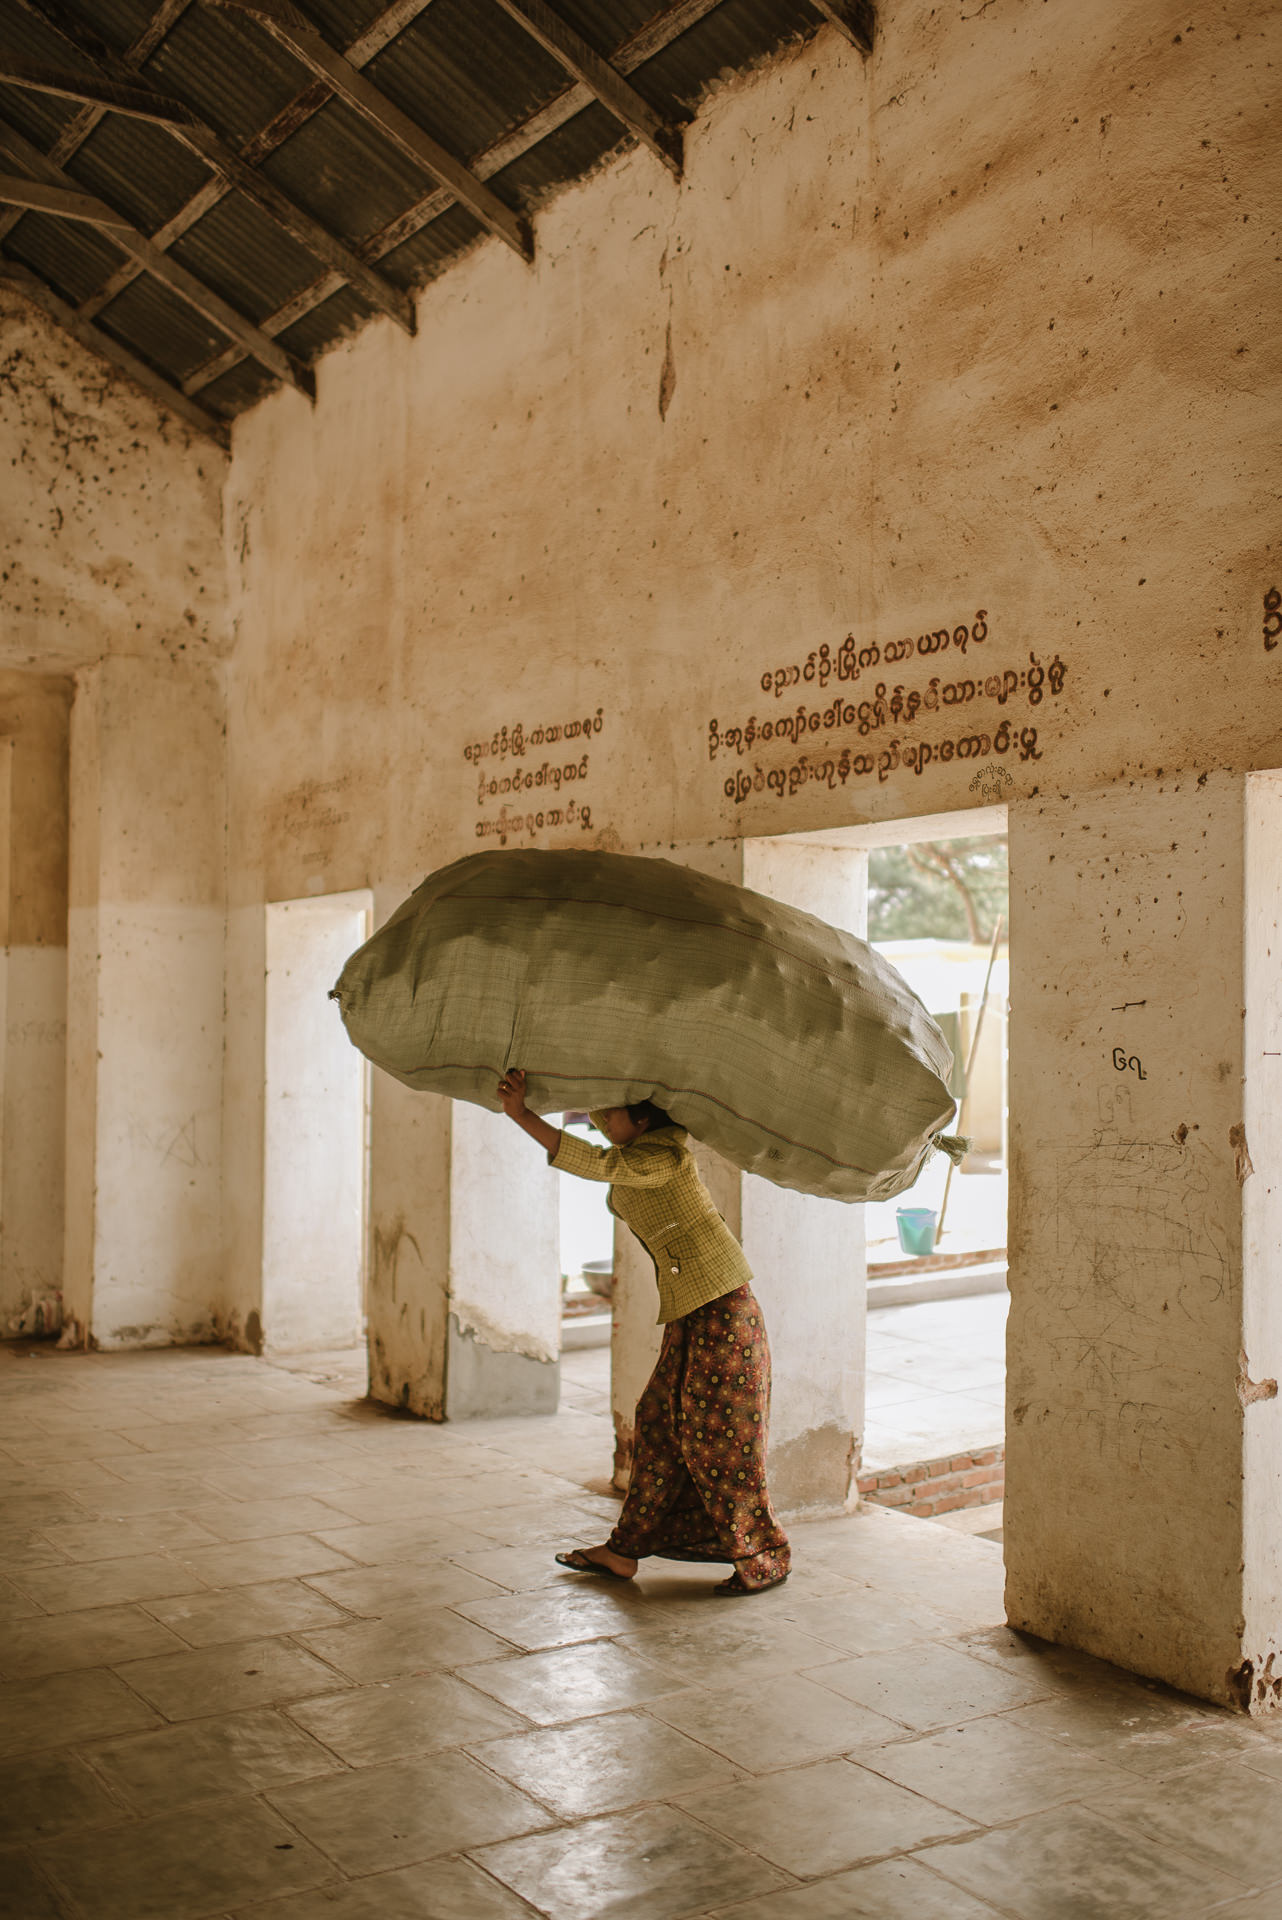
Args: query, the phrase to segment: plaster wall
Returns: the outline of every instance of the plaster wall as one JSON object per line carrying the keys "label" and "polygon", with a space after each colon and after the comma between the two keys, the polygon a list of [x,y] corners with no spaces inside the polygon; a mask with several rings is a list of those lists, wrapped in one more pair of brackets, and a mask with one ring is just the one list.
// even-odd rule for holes
{"label": "plaster wall", "polygon": [[223,576],[220,560],[221,493],[227,458],[210,440],[188,428],[12,291],[0,288],[0,502],[0,665],[67,674],[109,653],[180,652],[194,658],[216,657],[225,651]]}
{"label": "plaster wall", "polygon": [[284,1352],[351,1347],[363,1339],[366,1242],[367,1065],[349,1042],[328,992],[348,955],[368,937],[371,903],[368,893],[269,904],[266,910],[266,1044],[264,1054],[264,1201],[261,1314],[264,1343],[269,1351]]}
{"label": "plaster wall", "polygon": [[1006,1556],[1011,1623],[1210,1696],[1251,1704],[1257,1674],[1267,1690],[1282,1617],[1275,1496],[1282,1456],[1275,1382],[1282,1372],[1282,1325],[1275,1298],[1279,1096],[1268,1040],[1277,1041],[1276,947],[1282,822],[1278,778],[1214,772],[1042,800],[1011,812],[1012,1108]]}
{"label": "plaster wall", "polygon": [[225,814],[222,687],[216,667],[116,657],[80,672],[72,716],[67,1101],[66,1303],[81,1335],[104,1347],[158,1344],[213,1337],[222,1306],[221,1165]]}
{"label": "plaster wall", "polygon": [[549,1171],[544,1155],[502,1116],[461,1103],[452,1103],[450,1175],[450,1314],[446,1412],[453,1417],[519,1411],[554,1412],[559,1398],[560,1292],[558,1177]]}
{"label": "plaster wall", "polygon": [[0,1049],[0,1099],[4,1105],[0,1135],[0,1332],[33,1331],[37,1309],[47,1326],[45,1302],[55,1305],[62,1281],[67,903],[68,717],[72,688],[63,678],[0,670]]}
{"label": "plaster wall", "polygon": [[[867,1268],[864,1209],[782,1189],[750,1176],[741,1176],[743,1245],[770,1334],[773,1363],[770,1472],[776,1499],[793,1511],[844,1505],[855,1487],[864,1427]],[[783,840],[750,840],[743,844],[743,884],[863,937],[866,933],[868,857],[864,850],[810,845]]]}
{"label": "plaster wall", "polygon": [[1278,367],[1270,220],[1277,163],[1261,79],[1282,27],[1261,0],[1234,0],[1188,21],[1171,0],[1093,1],[1077,9],[889,10],[868,66],[832,33],[714,95],[692,128],[683,183],[638,151],[544,210],[533,268],[488,244],[423,294],[416,341],[378,322],[322,363],[318,406],[282,392],[237,424],[228,499],[244,754],[242,858],[278,897],[416,871],[500,838],[570,845],[734,837],[968,806],[1187,764],[1274,765],[1281,756],[1277,653],[1264,647],[1263,600],[1277,572],[1268,406]]}

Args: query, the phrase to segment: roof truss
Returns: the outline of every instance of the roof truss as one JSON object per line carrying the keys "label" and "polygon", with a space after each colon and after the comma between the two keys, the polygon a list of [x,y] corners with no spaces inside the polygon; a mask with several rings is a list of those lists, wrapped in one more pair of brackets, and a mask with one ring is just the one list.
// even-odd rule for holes
{"label": "roof truss", "polygon": [[[652,80],[641,90],[629,77],[734,0],[673,0],[639,32],[607,53],[590,44],[560,9],[569,0],[494,0],[541,52],[538,84],[546,90],[549,54],[566,75],[567,85],[479,152],[465,134],[455,149],[434,135],[363,70],[416,27],[433,0],[393,0],[345,44],[322,32],[294,0],[199,0],[213,15],[234,9],[310,71],[311,79],[250,136],[233,144],[209,124],[197,101],[153,82],[144,69],[198,0],[161,0],[131,44],[118,49],[105,44],[71,0],[13,0],[45,30],[39,59],[0,46],[0,87],[77,104],[53,141],[37,146],[6,121],[0,97],[0,281],[19,290],[199,430],[226,438],[218,413],[197,398],[248,359],[306,393],[314,391],[311,369],[279,338],[346,287],[367,310],[383,312],[412,333],[415,319],[404,267],[390,262],[402,285],[379,265],[457,206],[527,260],[534,250],[529,220],[504,182],[490,183],[595,104],[679,176],[686,107],[675,100],[660,108]],[[335,101],[355,113],[423,182],[400,212],[357,240],[342,237],[264,172],[262,164]],[[317,275],[273,312],[247,314],[169,251],[231,195],[243,195],[316,261]],[[143,232],[107,194],[87,190],[76,156],[108,115],[149,122],[197,156],[208,178],[152,232]],[[124,346],[112,304],[143,274],[161,283],[225,337],[227,345],[202,365],[176,375],[149,361],[167,351],[163,334],[124,330],[139,348]],[[8,250],[23,238],[14,230],[27,214],[98,230],[120,258],[94,289],[72,302]],[[820,13],[866,54],[874,26],[872,0],[786,0],[804,33]],[[239,376],[228,389],[233,409],[257,391]],[[65,64],[48,60],[49,32],[66,52]],[[601,25],[608,34],[609,0],[601,0]],[[326,341],[313,322],[302,338]],[[208,264],[213,256],[203,251],[187,257]],[[439,241],[423,259],[441,258]],[[94,18],[111,17],[100,3]]]}

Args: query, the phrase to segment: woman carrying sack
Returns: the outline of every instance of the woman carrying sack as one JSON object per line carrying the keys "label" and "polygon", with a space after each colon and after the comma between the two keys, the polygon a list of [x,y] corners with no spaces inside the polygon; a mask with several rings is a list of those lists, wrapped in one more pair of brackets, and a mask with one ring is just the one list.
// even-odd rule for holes
{"label": "woman carrying sack", "polygon": [[644,1556],[733,1564],[734,1573],[713,1589],[720,1596],[745,1596],[782,1583],[790,1570],[790,1547],[770,1505],[765,1468],[770,1390],[770,1356],[762,1311],[751,1289],[751,1270],[697,1172],[686,1131],[650,1101],[592,1112],[591,1121],[612,1145],[599,1149],[548,1123],[525,1106],[525,1072],[510,1068],[497,1087],[504,1112],[545,1149],[553,1168],[609,1185],[609,1209],[630,1227],[655,1262],[664,1337],[658,1362],[636,1408],[634,1460],[629,1488],[617,1525],[605,1545],[556,1554],[556,1561],[576,1572],[630,1580]]}

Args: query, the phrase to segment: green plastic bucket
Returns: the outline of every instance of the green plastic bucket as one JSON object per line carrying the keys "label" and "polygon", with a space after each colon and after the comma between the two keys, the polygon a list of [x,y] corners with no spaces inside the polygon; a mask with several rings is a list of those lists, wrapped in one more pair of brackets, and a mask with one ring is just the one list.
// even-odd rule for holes
{"label": "green plastic bucket", "polygon": [[899,1241],[902,1251],[909,1256],[930,1255],[934,1249],[938,1215],[934,1210],[922,1208],[900,1208],[895,1211]]}

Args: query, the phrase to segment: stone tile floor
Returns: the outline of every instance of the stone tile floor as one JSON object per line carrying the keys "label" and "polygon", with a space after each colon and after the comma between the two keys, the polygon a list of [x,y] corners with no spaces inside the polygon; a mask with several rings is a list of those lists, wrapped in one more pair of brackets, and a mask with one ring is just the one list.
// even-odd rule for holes
{"label": "stone tile floor", "polygon": [[999,1444],[1004,1440],[1005,1328],[1010,1295],[1004,1292],[869,1310],[867,1318],[866,1424],[863,1457],[865,1467],[890,1466],[970,1448]]}
{"label": "stone tile floor", "polygon": [[795,1577],[749,1606],[712,1599],[708,1571],[656,1563],[634,1587],[578,1580],[554,1567],[553,1547],[600,1536],[615,1509],[602,1494],[610,1437],[600,1389],[569,1374],[559,1416],[432,1427],[375,1411],[348,1356],[312,1356],[283,1366],[209,1350],[87,1356],[0,1348],[0,1916],[24,1920],[644,1920],[716,1915],[744,1920],[1087,1920],[1282,1917],[1282,1738],[1254,1725],[1003,1628],[999,1547],[884,1510],[795,1525]]}

